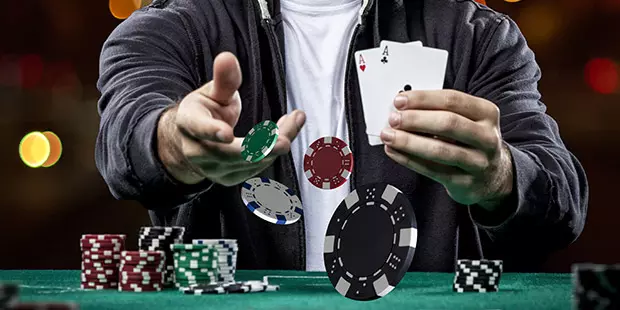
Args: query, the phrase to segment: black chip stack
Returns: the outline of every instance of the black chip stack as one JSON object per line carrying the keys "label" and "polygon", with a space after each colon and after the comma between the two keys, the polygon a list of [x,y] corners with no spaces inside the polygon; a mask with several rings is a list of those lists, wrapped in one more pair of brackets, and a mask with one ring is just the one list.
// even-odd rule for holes
{"label": "black chip stack", "polygon": [[457,261],[457,269],[454,280],[453,286],[453,290],[460,293],[467,292],[496,292],[499,290],[499,286],[502,270],[503,272],[503,262],[500,260],[471,260],[461,259]]}
{"label": "black chip stack", "polygon": [[574,305],[573,309],[620,309],[620,264],[612,265],[590,264],[576,264],[572,266],[573,289],[573,299]]}
{"label": "black chip stack", "polygon": [[173,253],[170,247],[171,244],[182,244],[185,228],[173,226],[171,227],[140,227],[138,245],[140,250],[145,251],[163,251],[165,254],[165,270],[164,287],[170,287],[174,285],[174,262]]}
{"label": "black chip stack", "polygon": [[10,309],[16,305],[19,297],[19,287],[17,284],[9,283],[3,283],[5,284],[0,283],[0,309]]}

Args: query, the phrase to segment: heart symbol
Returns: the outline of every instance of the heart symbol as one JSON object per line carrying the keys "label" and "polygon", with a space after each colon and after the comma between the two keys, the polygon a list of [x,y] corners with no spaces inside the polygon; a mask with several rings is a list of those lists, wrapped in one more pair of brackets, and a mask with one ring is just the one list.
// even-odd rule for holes
{"label": "heart symbol", "polygon": [[364,72],[366,67],[365,63],[364,65],[363,63],[361,66],[360,64],[360,69]]}

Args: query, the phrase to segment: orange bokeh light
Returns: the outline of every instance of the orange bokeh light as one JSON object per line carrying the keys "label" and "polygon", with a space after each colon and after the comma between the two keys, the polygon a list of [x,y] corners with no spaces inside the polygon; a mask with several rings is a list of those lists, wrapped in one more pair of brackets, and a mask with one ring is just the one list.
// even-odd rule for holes
{"label": "orange bokeh light", "polygon": [[48,131],[41,133],[49,140],[50,150],[49,155],[46,161],[41,166],[45,168],[48,168],[56,164],[59,160],[61,156],[62,152],[62,144],[58,136],[54,133],[50,131]]}

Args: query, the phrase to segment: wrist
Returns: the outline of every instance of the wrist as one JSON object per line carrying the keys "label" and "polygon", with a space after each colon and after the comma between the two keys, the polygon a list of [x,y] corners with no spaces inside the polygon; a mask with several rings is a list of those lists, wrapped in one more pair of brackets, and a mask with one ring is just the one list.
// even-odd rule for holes
{"label": "wrist", "polygon": [[502,142],[502,148],[500,158],[500,163],[496,172],[496,177],[494,178],[493,189],[490,193],[489,197],[477,203],[477,205],[488,211],[492,211],[503,205],[513,192],[514,186],[514,175],[512,159],[510,151],[506,145]]}
{"label": "wrist", "polygon": [[175,123],[175,119],[177,110],[177,106],[164,111],[158,123],[157,132],[157,152],[160,159],[166,170],[176,181],[190,185],[197,184],[207,179],[187,158],[182,151],[182,134],[178,129]]}

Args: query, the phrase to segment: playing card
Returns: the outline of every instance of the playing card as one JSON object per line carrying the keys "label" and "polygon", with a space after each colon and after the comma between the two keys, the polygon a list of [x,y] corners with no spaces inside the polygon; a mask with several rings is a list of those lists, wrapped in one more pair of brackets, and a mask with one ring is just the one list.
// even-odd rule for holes
{"label": "playing card", "polygon": [[[367,122],[367,134],[379,136],[381,131],[389,125],[389,115],[394,110],[393,101],[399,92],[414,90],[434,90],[443,88],[448,55],[447,51],[432,48],[389,42],[384,42],[380,48],[383,54],[386,50],[389,54],[387,62],[379,61],[382,67],[382,78],[372,87],[378,91],[371,99],[378,103],[372,106],[372,119]],[[370,145],[378,145],[383,143],[379,140],[371,138]]]}
{"label": "playing card", "polygon": [[[381,113],[385,108],[384,104],[377,102],[364,108],[366,117],[367,130],[366,131],[371,145],[378,145],[382,144],[380,137],[380,134],[384,127],[385,119],[382,118],[384,113]],[[414,46],[421,47],[423,46],[421,41],[417,41],[405,43],[383,40],[380,44],[379,51],[380,49],[380,55],[378,59],[382,65],[379,67],[379,71],[375,74],[375,79],[378,75],[380,77],[391,73],[386,70],[390,60],[390,51],[389,53],[390,46],[395,45]],[[380,79],[373,84],[380,83]],[[393,109],[393,104],[389,104]]]}
{"label": "playing card", "polygon": [[381,68],[379,60],[381,53],[379,48],[367,49],[369,50],[358,51],[354,54],[356,59],[357,67],[358,79],[364,112],[364,116],[367,127],[366,133],[369,133],[369,126],[376,123],[372,112],[375,107],[372,107],[377,104],[376,95],[379,95],[379,82],[382,77],[378,74]]}

